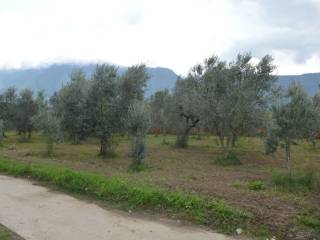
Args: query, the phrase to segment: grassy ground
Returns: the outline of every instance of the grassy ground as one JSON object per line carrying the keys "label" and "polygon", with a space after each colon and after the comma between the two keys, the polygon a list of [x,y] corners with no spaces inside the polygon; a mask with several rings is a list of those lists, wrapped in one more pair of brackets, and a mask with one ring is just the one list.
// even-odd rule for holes
{"label": "grassy ground", "polygon": [[22,238],[8,229],[2,225],[0,223],[0,240],[23,240],[23,238]]}
{"label": "grassy ground", "polygon": [[[206,198],[222,199],[232,206],[248,213],[257,225],[266,225],[271,233],[283,239],[305,239],[313,234],[315,236],[320,235],[319,225],[320,213],[319,207],[320,199],[320,190],[318,185],[312,190],[286,191],[272,185],[272,176],[275,171],[285,171],[284,155],[282,151],[272,156],[266,156],[263,151],[263,141],[257,138],[241,138],[234,150],[242,164],[234,166],[219,166],[215,160],[222,152],[221,148],[216,145],[215,137],[204,137],[200,140],[194,138],[190,138],[190,147],[186,149],[177,149],[173,147],[174,137],[169,137],[170,145],[161,145],[161,137],[148,136],[147,145],[146,168],[142,171],[137,173],[128,171],[130,160],[128,156],[129,144],[125,138],[121,139],[120,144],[116,150],[116,157],[109,159],[104,159],[98,156],[98,142],[94,138],[78,145],[73,145],[68,142],[55,146],[55,153],[53,157],[44,157],[45,142],[39,135],[34,135],[30,142],[21,142],[14,133],[10,133],[3,143],[0,152],[2,156],[24,162],[43,163],[66,166],[73,169],[94,172],[107,176],[116,176],[138,185],[153,186],[173,191],[177,190],[190,194],[197,194]],[[302,143],[293,148],[294,171],[298,173],[314,172],[317,177],[320,171],[320,149],[312,150],[310,145]]]}

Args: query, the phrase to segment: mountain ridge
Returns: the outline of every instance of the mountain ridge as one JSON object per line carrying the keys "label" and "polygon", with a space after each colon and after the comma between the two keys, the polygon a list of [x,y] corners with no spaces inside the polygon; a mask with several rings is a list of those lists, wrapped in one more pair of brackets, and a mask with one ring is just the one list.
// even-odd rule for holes
{"label": "mountain ridge", "polygon": [[[83,69],[88,79],[92,75],[97,64],[93,63],[86,64],[70,63],[57,63],[38,67],[33,67],[21,69],[0,69],[0,92],[7,88],[13,86],[20,90],[24,88],[30,88],[35,91],[40,91],[44,90],[46,95],[49,96],[69,82],[71,72],[76,69]],[[146,91],[146,96],[150,96],[151,94],[159,89],[170,88],[173,86],[178,76],[171,69],[162,67],[147,67],[147,72],[149,73],[150,77]],[[128,68],[123,66],[118,66],[118,73],[121,74]]]}
{"label": "mountain ridge", "polygon": [[308,93],[310,95],[314,95],[317,91],[319,89],[320,83],[320,73],[302,73],[304,74],[296,75],[279,75],[278,78],[279,83],[282,87],[286,88],[288,87],[290,83],[295,82],[293,81],[300,83],[305,89]]}
{"label": "mountain ridge", "polygon": [[[77,69],[82,69],[88,78],[91,76],[95,69],[96,63],[55,63],[53,64],[48,64],[38,67],[33,67],[18,69],[0,69],[0,91],[2,91],[9,87],[13,86],[20,90],[24,88],[30,88],[35,91],[39,91],[44,90],[47,96],[51,96],[56,91],[69,82],[72,70]],[[174,71],[169,68],[161,67],[147,67],[147,70],[151,77],[147,85],[146,94],[147,97],[159,90],[168,89],[172,89],[178,76]],[[278,75],[278,81],[281,86],[285,88],[292,82],[295,81],[303,85],[307,91],[309,95],[314,95],[318,89],[320,84],[320,73],[306,73],[299,75]],[[128,68],[120,65],[118,69],[119,74],[122,74]]]}

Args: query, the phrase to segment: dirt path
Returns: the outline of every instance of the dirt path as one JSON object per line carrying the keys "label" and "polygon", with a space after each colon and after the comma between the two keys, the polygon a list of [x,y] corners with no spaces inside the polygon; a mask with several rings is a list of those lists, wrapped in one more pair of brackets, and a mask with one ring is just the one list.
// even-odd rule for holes
{"label": "dirt path", "polygon": [[40,186],[34,185],[30,181],[0,175],[0,222],[28,240],[99,240],[109,239],[116,240],[183,240],[231,240],[232,238],[226,237],[220,234],[202,230],[202,229],[171,225],[167,223],[149,221],[133,217],[120,214],[115,211],[104,210],[96,205],[81,201],[67,195],[49,191],[45,188]]}

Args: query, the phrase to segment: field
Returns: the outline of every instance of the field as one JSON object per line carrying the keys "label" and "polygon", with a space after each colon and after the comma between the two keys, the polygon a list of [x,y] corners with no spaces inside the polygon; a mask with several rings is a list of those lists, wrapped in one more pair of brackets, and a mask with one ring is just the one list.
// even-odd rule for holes
{"label": "field", "polygon": [[90,139],[85,142],[76,145],[66,142],[55,146],[53,156],[48,158],[44,155],[46,147],[44,139],[39,135],[34,134],[31,140],[23,143],[12,131],[4,141],[1,150],[1,156],[23,162],[43,163],[69,167],[76,170],[95,172],[107,176],[115,176],[124,178],[133,183],[158,187],[175,191],[177,190],[192,194],[196,194],[205,197],[222,199],[237,209],[243,210],[248,213],[257,225],[265,225],[270,233],[284,239],[303,239],[320,234],[320,188],[319,184],[320,162],[319,154],[320,148],[314,150],[309,143],[301,143],[293,148],[294,175],[307,174],[312,175],[315,182],[311,190],[302,185],[289,190],[275,185],[272,181],[275,175],[286,171],[283,150],[272,156],[265,156],[264,151],[264,143],[262,139],[256,138],[240,138],[234,151],[241,161],[241,165],[229,166],[221,166],[214,161],[222,154],[222,150],[216,143],[215,137],[202,136],[201,140],[195,136],[190,138],[190,146],[186,149],[177,149],[173,147],[175,136],[169,136],[170,145],[161,145],[162,138],[151,135],[147,136],[147,153],[143,169],[139,172],[133,172],[128,170],[131,161],[128,155],[129,145],[126,137],[121,138],[119,146],[115,149],[115,156],[108,158],[103,158],[97,155],[99,146],[97,139]]}

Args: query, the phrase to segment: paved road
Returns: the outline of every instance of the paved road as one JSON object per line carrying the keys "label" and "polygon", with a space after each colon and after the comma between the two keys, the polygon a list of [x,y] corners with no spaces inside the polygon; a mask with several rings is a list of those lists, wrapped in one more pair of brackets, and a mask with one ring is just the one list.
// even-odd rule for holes
{"label": "paved road", "polygon": [[159,221],[156,222],[125,215],[116,211],[105,210],[94,204],[79,200],[67,195],[49,191],[44,187],[38,186],[27,180],[14,178],[0,175],[0,222],[26,239],[35,240],[103,240],[107,239],[114,240],[217,240],[231,240],[231,238],[215,233],[196,228],[186,227]]}

